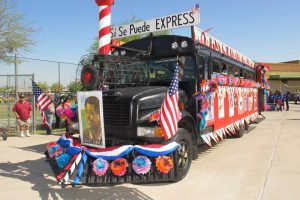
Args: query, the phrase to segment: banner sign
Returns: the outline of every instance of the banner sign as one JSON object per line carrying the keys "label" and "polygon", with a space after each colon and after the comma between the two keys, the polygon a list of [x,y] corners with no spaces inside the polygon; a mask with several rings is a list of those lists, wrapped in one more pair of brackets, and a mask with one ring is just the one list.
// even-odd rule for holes
{"label": "banner sign", "polygon": [[125,25],[118,26],[111,29],[111,38],[113,39],[147,33],[171,29],[197,25],[200,23],[200,17],[199,10],[195,11],[197,12],[189,11],[177,14],[161,17],[153,19],[147,20]]}
{"label": "banner sign", "polygon": [[200,44],[205,46],[227,56],[240,62],[254,69],[254,61],[247,57],[243,55],[236,50],[221,42],[212,36],[205,32],[194,26],[193,27],[193,38],[195,42],[199,42]]}

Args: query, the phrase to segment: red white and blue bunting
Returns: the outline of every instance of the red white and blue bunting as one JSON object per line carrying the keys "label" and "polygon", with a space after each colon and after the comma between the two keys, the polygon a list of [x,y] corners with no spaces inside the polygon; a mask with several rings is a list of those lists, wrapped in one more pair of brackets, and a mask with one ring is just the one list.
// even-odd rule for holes
{"label": "red white and blue bunting", "polygon": [[250,115],[227,126],[219,129],[214,132],[210,132],[205,134],[202,134],[201,137],[206,144],[211,147],[212,145],[212,140],[216,143],[218,143],[227,136],[231,136],[235,135],[238,130],[240,130],[240,128],[245,126],[245,123],[249,124],[252,121],[256,120],[258,116],[258,113],[254,113]]}
{"label": "red white and blue bunting", "polygon": [[[163,156],[169,159],[169,161],[173,163],[173,160],[167,156],[169,154],[180,148],[179,144],[175,142],[170,143],[165,145],[161,144],[143,145],[127,145],[116,147],[111,147],[100,149],[81,146],[80,143],[72,138],[64,136],[63,134],[57,142],[51,142],[47,145],[48,153],[55,157],[61,171],[55,176],[60,185],[68,183],[71,176],[77,168],[77,173],[73,181],[73,185],[76,185],[80,182],[88,157],[90,157],[102,160],[104,162],[98,162],[97,165],[96,170],[107,169],[103,164],[107,163],[109,165],[107,162],[111,162],[110,167],[111,169],[113,163],[117,162],[128,154],[134,151],[138,153],[138,155],[143,155],[144,157],[145,163],[142,163],[140,158],[138,161],[139,167],[149,168],[152,162],[147,162],[147,157],[145,156],[156,158]],[[117,175],[120,176],[125,175],[126,169],[129,165],[128,164],[123,166],[123,171]],[[149,170],[138,170],[138,172],[142,174],[147,173]],[[63,155],[63,159],[59,159],[61,155]],[[59,150],[60,154],[55,152]],[[120,167],[119,164],[115,166]],[[105,174],[106,170],[102,172]],[[137,168],[137,166],[135,170],[139,169]]]}

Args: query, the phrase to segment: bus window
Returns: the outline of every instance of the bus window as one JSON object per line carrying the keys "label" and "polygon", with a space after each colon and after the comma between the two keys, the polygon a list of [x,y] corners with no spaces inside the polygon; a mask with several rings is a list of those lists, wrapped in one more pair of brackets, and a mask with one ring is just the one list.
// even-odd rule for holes
{"label": "bus window", "polygon": [[239,69],[236,67],[233,68],[234,74],[235,77],[239,77]]}
{"label": "bus window", "polygon": [[199,79],[207,79],[207,67],[205,67],[205,58],[202,56],[198,56],[198,69]]}
{"label": "bus window", "polygon": [[222,63],[221,73],[226,74],[228,74],[228,70],[226,64],[224,63]]}
{"label": "bus window", "polygon": [[182,78],[184,79],[181,79],[186,81],[190,80],[195,79],[195,64],[193,58],[189,56],[181,56],[180,59],[183,65],[181,66],[180,65],[179,63],[179,67],[181,67],[183,68],[184,72],[183,71],[184,76]]}
{"label": "bus window", "polygon": [[228,75],[233,76],[234,74],[233,66],[229,65],[228,68]]}
{"label": "bus window", "polygon": [[220,71],[220,63],[214,60],[213,63],[213,73],[220,73],[221,69]]}
{"label": "bus window", "polygon": [[239,77],[243,77],[243,73],[244,74],[242,69],[240,69]]}
{"label": "bus window", "polygon": [[249,71],[245,71],[244,76],[245,79],[250,79],[250,72]]}

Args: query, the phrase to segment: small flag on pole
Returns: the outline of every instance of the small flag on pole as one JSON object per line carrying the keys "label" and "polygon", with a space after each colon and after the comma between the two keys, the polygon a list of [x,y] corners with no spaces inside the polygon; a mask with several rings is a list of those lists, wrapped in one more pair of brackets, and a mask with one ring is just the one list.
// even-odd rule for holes
{"label": "small flag on pole", "polygon": [[44,123],[48,128],[51,128],[51,125],[47,122],[46,117],[44,111],[49,107],[52,102],[49,98],[45,93],[44,94],[42,90],[33,80],[32,82],[32,86],[33,94],[35,95],[35,99],[37,104],[38,109],[40,110],[41,116]]}
{"label": "small flag on pole", "polygon": [[195,14],[197,12],[199,12],[199,4],[196,4],[192,9],[192,13]]}
{"label": "small flag on pole", "polygon": [[178,122],[180,118],[180,113],[178,105],[178,95],[179,97],[178,90],[179,79],[178,74],[179,74],[178,63],[177,63],[174,74],[173,78],[167,92],[166,98],[165,98],[161,107],[160,114],[160,125],[163,130],[164,134],[165,140],[167,140],[174,136],[176,134],[178,127]]}

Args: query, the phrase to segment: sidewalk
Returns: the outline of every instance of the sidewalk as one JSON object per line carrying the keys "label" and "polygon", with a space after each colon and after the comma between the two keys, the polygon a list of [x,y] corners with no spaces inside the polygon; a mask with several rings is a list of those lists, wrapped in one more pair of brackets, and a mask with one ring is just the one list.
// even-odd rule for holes
{"label": "sidewalk", "polygon": [[59,136],[35,135],[29,138],[9,137],[7,141],[0,140],[0,186],[2,199],[16,199],[22,197],[22,199],[121,199],[139,200],[160,199],[166,200],[185,199],[197,199],[238,200],[242,199],[257,200],[277,200],[285,199],[289,200],[300,199],[300,153],[300,105],[290,104],[290,111],[274,112],[264,112],[265,119],[252,130],[241,138],[227,139],[200,154],[198,159],[194,161],[188,174],[183,180],[177,183],[152,184],[140,185],[124,184],[108,187],[91,187],[85,186],[78,188],[67,187],[63,189],[58,186],[49,165],[43,157],[47,142],[58,140]]}
{"label": "sidewalk", "polygon": [[269,159],[269,167],[267,176],[264,183],[260,196],[263,199],[300,199],[300,155],[299,157],[300,149],[300,105],[290,104],[290,111],[286,111],[271,113],[264,113],[267,119],[259,127],[259,132],[265,132],[266,135],[271,135],[276,136],[271,139],[269,145],[272,144],[271,148],[273,151],[272,155]]}

